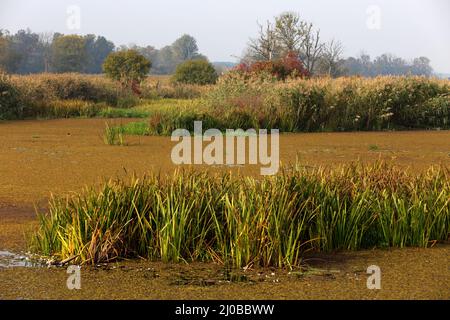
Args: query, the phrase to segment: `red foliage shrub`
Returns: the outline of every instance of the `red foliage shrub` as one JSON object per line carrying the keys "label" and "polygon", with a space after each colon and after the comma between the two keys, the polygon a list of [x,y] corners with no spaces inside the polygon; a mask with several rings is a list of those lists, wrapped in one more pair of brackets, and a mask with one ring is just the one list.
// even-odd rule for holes
{"label": "red foliage shrub", "polygon": [[300,78],[309,77],[309,72],[305,68],[302,62],[294,52],[289,52],[286,56],[280,59],[269,61],[258,61],[253,63],[249,65],[242,63],[236,66],[234,70],[239,72],[246,73],[253,73],[258,74],[263,72],[267,72],[275,77],[280,80],[286,79],[287,77]]}
{"label": "red foliage shrub", "polygon": [[283,67],[289,74],[290,75],[296,77],[307,77],[310,75],[308,71],[304,66],[302,62],[298,57],[298,55],[293,52],[289,52],[285,57],[281,59],[281,63]]}

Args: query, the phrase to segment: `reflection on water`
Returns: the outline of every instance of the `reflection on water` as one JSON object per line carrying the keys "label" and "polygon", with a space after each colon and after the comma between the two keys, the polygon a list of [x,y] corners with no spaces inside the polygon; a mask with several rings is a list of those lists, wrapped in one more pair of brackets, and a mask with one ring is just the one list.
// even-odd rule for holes
{"label": "reflection on water", "polygon": [[25,255],[16,254],[8,251],[1,251],[0,249],[0,268],[23,267],[38,267],[43,265],[42,261],[40,261],[37,259],[30,258],[29,256]]}

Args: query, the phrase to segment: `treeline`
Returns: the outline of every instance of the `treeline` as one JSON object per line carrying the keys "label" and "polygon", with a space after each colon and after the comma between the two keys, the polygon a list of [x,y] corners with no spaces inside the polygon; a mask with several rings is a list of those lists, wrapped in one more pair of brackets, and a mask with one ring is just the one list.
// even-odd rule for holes
{"label": "treeline", "polygon": [[122,46],[116,47],[114,43],[104,37],[90,34],[84,36],[76,35],[65,35],[58,33],[35,33],[28,29],[20,30],[14,34],[0,29],[0,68],[10,73],[23,74],[50,72],[58,73],[73,72],[96,74],[102,73],[102,65],[107,56],[114,50],[135,49],[151,61],[152,65],[151,74],[169,74],[173,73],[177,65],[186,60],[199,59],[206,59],[206,57],[200,54],[198,48],[196,40],[191,35],[183,35],[172,44],[159,50],[151,46],[142,47],[134,46]]}
{"label": "treeline", "polygon": [[415,58],[411,61],[406,61],[406,60],[391,54],[386,53],[379,56],[372,60],[368,54],[362,54],[358,57],[350,57],[344,60],[340,61],[341,68],[343,69],[340,71],[347,75],[360,75],[368,77],[372,77],[380,75],[406,75],[433,76],[433,69],[430,65],[430,60],[426,57],[421,57]]}
{"label": "treeline", "polygon": [[[149,45],[143,47],[135,45],[116,47],[114,43],[104,37],[90,34],[84,36],[76,35],[65,35],[58,33],[35,33],[29,30],[19,30],[15,35],[0,29],[0,68],[10,73],[25,74],[47,72],[63,73],[68,72],[76,72],[94,74],[102,73],[102,65],[107,56],[113,51],[129,49],[134,49],[152,62],[151,74],[173,74],[177,66],[184,61],[207,58],[199,52],[196,39],[189,35],[183,35],[171,44],[159,49]],[[432,76],[434,72],[427,57],[418,57],[411,61],[386,53],[372,59],[368,54],[362,54],[358,57],[343,57],[343,44],[335,39],[327,42],[322,41],[320,30],[311,23],[303,20],[297,13],[286,12],[259,26],[258,37],[251,38],[240,62],[250,65],[258,61],[275,61],[294,54],[301,62],[309,75],[327,75],[333,77],[356,75],[371,77],[379,75],[409,75]],[[221,71],[225,68],[215,67]]]}
{"label": "treeline", "polygon": [[164,47],[159,50],[152,46],[141,47],[134,45],[126,47],[121,45],[120,49],[134,49],[151,61],[152,65],[151,74],[173,74],[177,66],[184,61],[191,60],[202,59],[207,60],[207,57],[199,53],[197,42],[195,38],[189,35],[183,35],[170,45]]}
{"label": "treeline", "polygon": [[50,72],[62,73],[65,72],[98,73],[102,73],[102,64],[104,60],[116,47],[113,43],[102,36],[96,36],[91,34],[83,36],[75,35],[65,35],[58,33],[35,33],[28,30],[19,30],[16,34],[11,34],[6,31],[0,31],[0,67],[10,73],[25,74],[33,73]]}
{"label": "treeline", "polygon": [[344,45],[339,41],[333,40],[326,42],[322,40],[320,30],[310,22],[304,21],[296,12],[285,12],[275,17],[273,21],[268,21],[264,24],[259,24],[257,37],[251,38],[240,62],[250,65],[258,61],[275,61],[293,53],[299,58],[310,75],[328,75],[332,77],[351,75],[359,75],[369,77],[380,75],[410,75],[431,76],[434,72],[427,57],[419,57],[409,61],[388,53],[381,55],[372,60],[368,54],[362,54],[358,57],[343,58]]}

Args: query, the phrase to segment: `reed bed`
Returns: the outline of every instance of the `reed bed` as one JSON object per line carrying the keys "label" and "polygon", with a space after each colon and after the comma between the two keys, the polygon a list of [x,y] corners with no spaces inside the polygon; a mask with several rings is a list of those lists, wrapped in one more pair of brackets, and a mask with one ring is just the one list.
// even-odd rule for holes
{"label": "reed bed", "polygon": [[[61,74],[45,74],[22,76],[0,76],[0,89],[4,92],[0,97],[0,119],[17,119],[43,117],[53,118],[82,116],[89,117],[101,116],[116,117],[137,115],[150,118],[150,133],[168,135],[177,128],[190,128],[194,120],[204,120],[204,129],[251,128],[278,129],[283,132],[342,131],[417,129],[450,129],[450,81],[430,78],[406,76],[399,77],[387,76],[372,78],[345,77],[336,79],[327,78],[293,79],[278,81],[260,76],[250,77],[231,72],[220,77],[217,85],[209,86],[181,85],[172,83],[164,77],[149,77],[141,84],[139,96],[121,88],[108,78],[99,75]],[[154,101],[168,106],[156,112],[149,107]],[[180,104],[176,99],[184,100]]]}
{"label": "reed bed", "polygon": [[60,74],[9,75],[0,72],[0,88],[2,95],[0,95],[0,119],[60,118],[71,117],[93,117],[98,115],[101,110],[109,108],[119,108],[126,109],[145,103],[149,100],[157,100],[173,98],[180,99],[191,99],[199,96],[208,88],[194,85],[172,84],[162,77],[148,77],[141,83],[139,95],[134,94],[131,90],[123,88],[113,81],[101,75],[89,75],[72,73]]}
{"label": "reed bed", "polygon": [[243,127],[264,128],[277,128],[283,131],[291,132],[380,130],[430,128],[450,129],[450,81],[420,77],[404,77],[386,76],[373,78],[345,77],[336,79],[328,78],[295,79],[282,82],[263,78],[247,78],[237,74],[229,73],[219,79],[218,83],[207,95],[209,103],[213,109],[213,115],[222,119],[228,118],[230,122],[241,121]]}
{"label": "reed bed", "polygon": [[203,120],[203,129],[216,128],[222,130],[230,128],[278,129],[283,132],[352,131],[429,129],[450,129],[450,82],[446,80],[432,79],[420,77],[380,77],[368,79],[355,77],[347,77],[335,79],[327,78],[295,79],[280,81],[257,77],[247,77],[231,72],[221,77],[216,85],[211,87],[188,108],[180,108],[177,113],[170,109],[149,115],[149,130],[152,134],[169,135],[177,128],[191,129],[194,120]]}
{"label": "reed bed", "polygon": [[229,174],[213,175],[206,172],[179,171],[167,176],[152,174],[140,179],[133,177],[129,181],[111,180],[99,188],[89,188],[79,194],[68,197],[53,197],[49,202],[49,212],[39,214],[39,228],[32,238],[30,248],[34,251],[60,260],[73,259],[79,263],[107,262],[115,259],[141,257],[168,262],[212,261],[238,267],[261,266],[290,267],[299,265],[306,251],[356,250],[361,248],[418,246],[427,247],[437,241],[447,240],[450,232],[450,182],[448,169],[441,167],[416,175],[382,162],[369,165],[353,164],[334,169],[306,169],[300,166],[286,167],[276,176],[259,179],[233,176]]}

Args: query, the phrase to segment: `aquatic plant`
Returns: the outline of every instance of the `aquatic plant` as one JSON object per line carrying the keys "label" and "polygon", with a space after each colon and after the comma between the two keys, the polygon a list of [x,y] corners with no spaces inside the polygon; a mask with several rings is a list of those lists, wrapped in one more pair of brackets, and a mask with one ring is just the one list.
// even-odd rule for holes
{"label": "aquatic plant", "polygon": [[50,200],[48,212],[40,214],[39,228],[33,236],[30,246],[32,250],[61,259],[73,258],[80,263],[96,263],[121,258],[143,257],[163,261],[213,261],[239,267],[255,265],[286,267],[300,265],[304,251],[356,250],[361,248],[414,246],[427,247],[437,241],[447,240],[450,232],[450,181],[448,168],[431,168],[425,173],[415,175],[381,162],[371,165],[346,165],[336,169],[320,169],[309,170],[299,166],[284,169],[276,176],[259,179],[233,176],[229,174],[215,175],[205,172],[179,171],[167,176],[152,174],[140,179],[135,177],[129,180],[111,180],[99,188],[92,187],[77,195],[66,197],[54,197]]}

